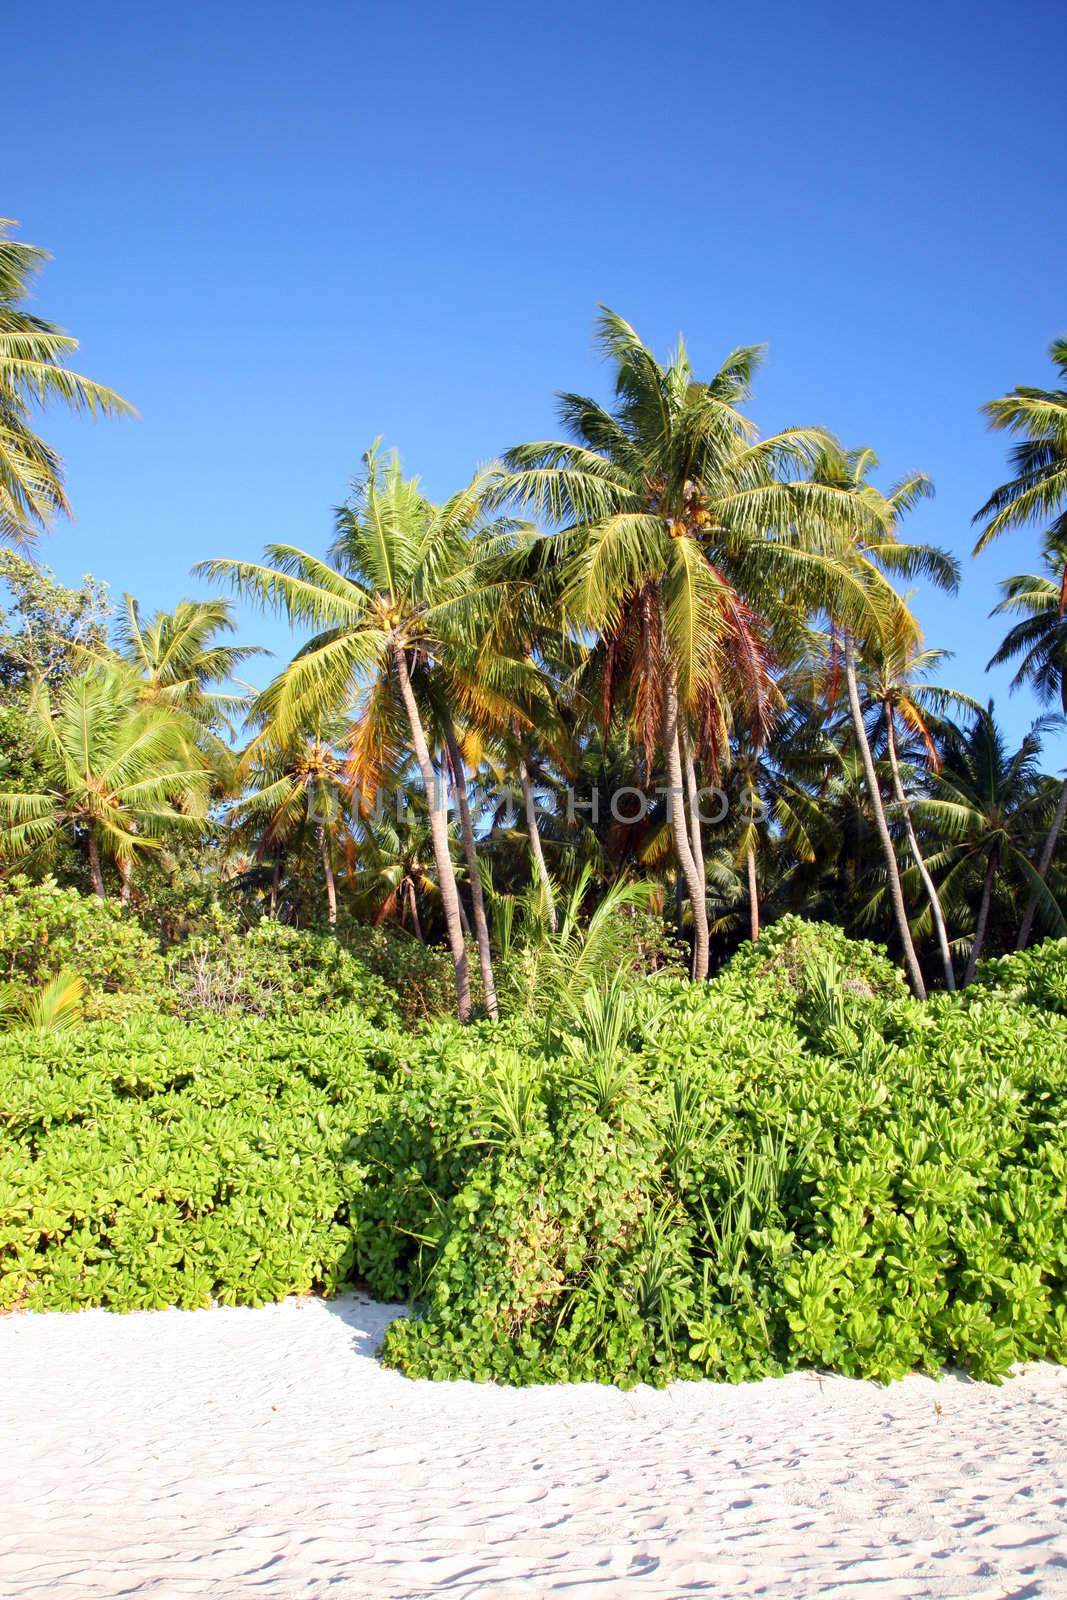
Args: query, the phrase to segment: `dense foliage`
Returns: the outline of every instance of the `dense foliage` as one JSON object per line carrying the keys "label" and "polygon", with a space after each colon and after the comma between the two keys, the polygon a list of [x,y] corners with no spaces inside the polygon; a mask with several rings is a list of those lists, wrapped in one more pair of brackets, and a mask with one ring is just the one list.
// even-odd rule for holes
{"label": "dense foliage", "polygon": [[[303,641],[270,682],[254,690],[238,677],[263,650],[237,638],[237,615],[227,599],[184,598],[153,614],[88,577],[70,589],[13,550],[0,557],[0,869],[119,899],[173,958],[180,991],[192,981],[260,1011],[285,982],[253,975],[268,959],[260,932],[246,953],[235,946],[264,916],[293,928],[335,928],[359,962],[384,974],[413,1020],[441,1013],[446,972],[460,1019],[554,1004],[538,992],[565,919],[571,935],[592,923],[619,885],[641,888],[627,915],[645,919],[644,965],[683,960],[699,980],[780,916],[793,913],[884,939],[917,995],[974,981],[979,962],[1067,932],[1067,789],[1046,746],[1057,716],[1041,718],[1013,749],[992,710],[940,681],[946,653],[925,643],[906,585],[917,577],[953,590],[961,569],[952,554],[906,539],[907,518],[932,487],[920,471],[882,489],[873,451],[846,448],[822,425],[762,436],[748,412],[761,353],[745,346],[703,378],[682,342],[662,361],[619,314],[601,307],[594,336],[614,380],[610,398],[561,394],[558,438],[513,446],[440,504],[375,445],[334,515],[334,538],[324,556],[298,544],[270,545],[260,561],[212,559],[196,572],[289,619]],[[1067,393],[1020,387],[985,408],[989,422],[1014,436],[1013,473],[978,512],[979,543],[1040,522],[1043,571],[1008,578],[997,610],[1013,621],[993,660],[1016,664],[1015,682],[1059,714],[1067,704],[1067,648],[1061,602],[1067,565]],[[17,333],[26,283],[42,256],[0,233],[0,313]],[[41,397],[53,391],[68,342],[40,323],[49,352]],[[48,506],[23,505],[21,534],[62,504],[58,460]],[[544,925],[517,953],[512,931],[522,906]],[[78,385],[65,397],[108,407],[115,398]],[[1062,377],[1067,346],[1050,350]]]}
{"label": "dense foliage", "polygon": [[[43,1308],[257,1302],[359,1276],[380,1297],[413,1300],[416,1313],[389,1328],[384,1358],[410,1374],[529,1382],[553,1379],[663,1382],[673,1376],[753,1377],[803,1364],[883,1378],[951,1363],[993,1378],[1019,1358],[1067,1358],[1067,1020],[1008,992],[1007,981],[919,1004],[882,950],[845,940],[838,930],[785,919],[712,981],[696,987],[671,972],[590,991],[552,1014],[463,1027],[443,1020],[414,1033],[390,1015],[370,978],[354,1003],[324,1016],[318,982],[330,958],[304,960],[309,1008],[290,990],[281,1016],[205,1015],[91,1023],[61,1034],[14,1033],[0,1047],[2,1301]],[[1047,989],[1067,967],[1067,947],[1052,942],[1025,958]]]}
{"label": "dense foliage", "polygon": [[222,1302],[254,1304],[340,1283],[352,1256],[343,1150],[372,1107],[364,1056],[378,1046],[376,1036],[359,1014],[341,1011],[327,1024],[309,1012],[279,1023],[202,1017],[195,1026],[164,1018],[94,1023],[64,1034],[12,1034],[0,1040],[0,1096],[3,1145],[0,1154],[0,1300],[6,1306],[70,1308],[101,1304],[123,1309]]}
{"label": "dense foliage", "polygon": [[[932,488],[922,472],[879,488],[876,456],[812,425],[762,437],[747,410],[761,352],[736,348],[702,380],[683,342],[662,362],[623,318],[601,307],[595,338],[614,379],[611,397],[559,395],[559,437],[514,446],[440,504],[375,445],[349,488],[324,557],[297,544],[268,545],[260,562],[214,558],[196,571],[289,621],[303,642],[264,688],[236,677],[257,656],[227,599],[182,599],[151,615],[87,576],[73,589],[11,549],[0,562],[0,1307],[254,1303],[360,1276],[376,1293],[413,1303],[386,1336],[385,1358],[409,1373],[513,1380],[759,1376],[803,1363],[878,1378],[954,1362],[993,1377],[1021,1357],[1066,1357],[1067,782],[1051,774],[1047,738],[1067,707],[1067,391],[1019,388],[985,407],[989,423],[1013,436],[1012,473],[980,509],[978,545],[1031,524],[1042,530],[1042,571],[1008,578],[997,610],[1013,619],[995,657],[1052,710],[1012,749],[992,709],[938,681],[945,653],[926,644],[906,584],[958,585],[953,555],[904,538],[905,519]],[[65,367],[75,341],[24,307],[42,253],[0,228],[0,542],[25,544],[67,507],[61,460],[34,429],[42,402],[119,414],[127,403]],[[1055,342],[1051,361],[1067,377],[1067,343]]]}

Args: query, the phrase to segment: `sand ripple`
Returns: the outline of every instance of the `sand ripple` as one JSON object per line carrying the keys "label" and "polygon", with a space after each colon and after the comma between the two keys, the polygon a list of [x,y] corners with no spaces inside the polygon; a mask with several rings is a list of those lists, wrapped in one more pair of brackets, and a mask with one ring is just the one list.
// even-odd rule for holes
{"label": "sand ripple", "polygon": [[1035,1367],[1002,1388],[914,1378],[888,1388],[806,1374],[739,1387],[694,1384],[628,1394],[590,1386],[511,1391],[467,1384],[412,1383],[380,1368],[371,1356],[390,1312],[352,1295],[332,1303],[309,1300],[252,1310],[7,1317],[0,1324],[0,1594],[7,1600],[133,1596],[300,1600],[304,1597],[523,1597],[581,1594],[672,1600],[689,1594],[730,1597],[1009,1600],[1067,1594],[1067,1369]]}

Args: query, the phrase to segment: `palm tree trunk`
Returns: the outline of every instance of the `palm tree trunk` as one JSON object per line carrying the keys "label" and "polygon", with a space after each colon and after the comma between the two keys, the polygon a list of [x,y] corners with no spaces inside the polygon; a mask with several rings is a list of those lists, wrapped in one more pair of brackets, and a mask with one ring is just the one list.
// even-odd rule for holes
{"label": "palm tree trunk", "polygon": [[701,881],[704,885],[706,895],[706,867],[703,849],[699,807],[698,787],[694,760],[690,746],[683,729],[679,729],[679,736],[684,759],[689,816],[690,836],[690,846]]}
{"label": "palm tree trunk", "polygon": [[487,1013],[493,1020],[499,1015],[492,966],[490,941],[474,833],[468,800],[465,769],[451,716],[446,710],[445,717],[445,734],[457,797],[461,826],[461,832],[469,878],[475,931]]}
{"label": "palm tree trunk", "polygon": [[522,788],[530,845],[545,900],[548,920],[551,931],[555,934],[557,927],[556,909],[551,881],[545,861],[538,827],[535,802],[531,778],[523,757],[520,753],[518,760],[519,777]]}
{"label": "palm tree trunk", "polygon": [[450,854],[446,813],[438,803],[438,787],[408,669],[405,652],[395,636],[392,641],[392,652],[398,680],[410,727],[414,751],[425,788],[439,885],[455,972],[458,1017],[466,1023],[472,1014],[468,964],[459,912],[458,891]]}
{"label": "palm tree trunk", "polygon": [[963,981],[964,987],[968,986],[974,979],[986,933],[990,908],[992,890],[999,864],[999,849],[995,848],[991,853],[985,875],[974,939]]}
{"label": "palm tree trunk", "polygon": [[854,645],[850,635],[844,636],[844,655],[849,702],[855,734],[860,752],[876,827],[882,846],[891,901],[907,967],[914,991],[920,999],[926,1000],[926,989],[909,927],[896,855],[886,818],[870,745],[864,725],[856,675]]}
{"label": "palm tree trunk", "polygon": [[120,890],[119,899],[121,904],[128,905],[130,897],[132,876],[132,861],[120,859],[117,864],[120,880]]}
{"label": "palm tree trunk", "polygon": [[337,908],[335,879],[329,853],[329,844],[325,827],[320,826],[318,831],[322,864],[326,889],[328,913],[328,922],[331,927],[336,926],[337,916]]}
{"label": "palm tree trunk", "polygon": [[106,893],[101,866],[98,843],[91,832],[88,837],[88,858],[90,877],[94,894],[101,899],[106,898]]}
{"label": "palm tree trunk", "polygon": [[750,937],[753,943],[760,937],[760,908],[756,857],[754,845],[750,844],[746,853],[750,916]]}
{"label": "palm tree trunk", "polygon": [[[1067,810],[1067,780],[1061,787],[1060,795],[1052,823],[1046,837],[1037,869],[1039,878],[1044,883]],[[1016,943],[1016,950],[1021,951],[1025,949],[1029,940],[1039,900],[1039,894],[1035,890],[1029,899]]]}
{"label": "palm tree trunk", "polygon": [[904,820],[910,849],[914,859],[930,905],[941,955],[946,985],[950,993],[956,989],[953,964],[945,920],[937,888],[927,867],[917,839],[901,777],[897,752],[893,712],[888,705],[884,707],[887,736],[887,742],[895,796]]}
{"label": "palm tree trunk", "polygon": [[420,944],[425,944],[417,903],[417,897],[414,882],[409,878],[407,882],[407,899],[415,935]]}
{"label": "palm tree trunk", "polygon": [[272,865],[269,907],[269,917],[274,920],[277,916],[277,911],[281,872],[280,861],[276,859]]}
{"label": "palm tree trunk", "polygon": [[694,925],[694,940],[692,974],[693,980],[704,980],[707,976],[709,961],[709,941],[705,887],[692,852],[685,811],[682,761],[679,734],[679,713],[677,687],[672,668],[667,668],[664,684],[663,744],[666,767],[671,826],[679,865],[686,880],[692,906]]}

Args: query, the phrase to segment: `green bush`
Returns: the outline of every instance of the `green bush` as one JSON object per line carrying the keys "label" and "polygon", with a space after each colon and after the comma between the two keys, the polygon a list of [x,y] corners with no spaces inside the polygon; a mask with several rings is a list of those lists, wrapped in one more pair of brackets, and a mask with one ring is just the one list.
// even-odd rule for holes
{"label": "green bush", "polygon": [[[451,956],[446,947],[424,945],[408,934],[385,927],[375,927],[342,919],[337,936],[346,949],[370,972],[382,980],[390,990],[401,1016],[411,1024],[454,1015],[456,1002],[455,978]],[[468,952],[472,997],[476,1006],[482,1003],[482,991],[476,951],[470,946]]]}
{"label": "green bush", "polygon": [[[540,1054],[441,1053],[429,1078],[413,1069],[386,1104],[390,1127],[370,1127],[355,1148],[402,1147],[391,1188],[369,1176],[361,1201],[356,1260],[377,1292],[415,1294],[421,1314],[390,1326],[384,1358],[413,1376],[661,1382],[678,1375],[746,1379],[805,1365],[883,1379],[951,1363],[991,1379],[1022,1358],[1067,1359],[1067,1023],[978,994],[914,1002],[870,950],[859,950],[828,983],[825,963],[833,942],[812,931],[813,956],[781,975],[782,930],[750,954],[750,991],[735,972],[700,988],[663,978],[641,986],[620,1029],[594,1017],[548,1042]],[[792,1017],[774,1014],[767,988],[791,996]]]}
{"label": "green bush", "polygon": [[1018,1001],[1067,1016],[1067,939],[1049,939],[1024,952],[987,960],[979,964],[977,983],[1004,998]]}
{"label": "green bush", "polygon": [[[0,1302],[31,1307],[194,1305],[212,1298],[252,1303],[358,1276],[379,1296],[413,1302],[385,1336],[384,1359],[408,1374],[531,1383],[549,1380],[666,1381],[673,1377],[753,1378],[805,1365],[880,1379],[953,1365],[996,1379],[1017,1359],[1067,1359],[1067,1019],[986,988],[915,1002],[881,952],[814,925],[786,922],[736,958],[715,982],[694,986],[668,971],[633,983],[622,978],[545,1018],[411,1029],[388,1015],[331,941],[271,928],[260,934],[263,974],[295,963],[297,993],[322,997],[314,1009],[287,1003],[264,1017],[204,1016],[93,1023],[56,1035],[11,1034],[0,1039]],[[1042,984],[1053,985],[1067,944],[1041,954]]]}
{"label": "green bush", "polygon": [[358,1011],[341,1011],[325,1021],[304,1013],[279,1024],[256,1020],[201,1019],[195,1026],[172,1019],[90,1024],[70,1033],[0,1037],[0,1306],[59,1310],[102,1304],[118,1310],[222,1302],[256,1304],[316,1288],[331,1291],[343,1280],[353,1255],[347,1205],[360,1175],[346,1164],[347,1144],[373,1112],[376,1079],[373,1064],[384,1040]]}
{"label": "green bush", "polygon": [[86,985],[85,1009],[89,1016],[120,1013],[145,996],[160,996],[165,990],[165,966],[156,941],[144,931],[133,915],[116,902],[83,895],[73,888],[60,888],[51,877],[34,884],[22,875],[0,881],[0,978],[10,980],[26,979],[38,985],[66,968],[82,977]]}
{"label": "green bush", "polygon": [[295,929],[265,918],[246,933],[233,932],[210,939],[193,940],[172,950],[168,957],[170,1004],[184,1014],[237,1012],[263,1016],[291,1014],[296,1009],[329,1010],[358,1004],[368,1015],[385,1021],[397,1010],[397,998],[387,984],[332,935]]}

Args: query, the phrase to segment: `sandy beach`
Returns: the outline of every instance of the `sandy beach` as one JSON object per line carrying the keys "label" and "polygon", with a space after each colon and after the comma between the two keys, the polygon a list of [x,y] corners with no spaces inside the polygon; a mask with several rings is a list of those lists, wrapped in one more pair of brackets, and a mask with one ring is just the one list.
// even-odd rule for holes
{"label": "sandy beach", "polygon": [[1,1320],[0,1592],[5,1598],[149,1596],[243,1600],[250,1596],[528,1597],[580,1593],[600,1596],[893,1597],[957,1596],[975,1600],[1067,1595],[1067,1369],[1034,1366],[1003,1387],[915,1378],[887,1387],[805,1373],[742,1387],[696,1384],[627,1393],[590,1386],[509,1390],[474,1385],[414,1383],[379,1367],[372,1354],[390,1312],[356,1296],[246,1309],[131,1314],[13,1315]]}

